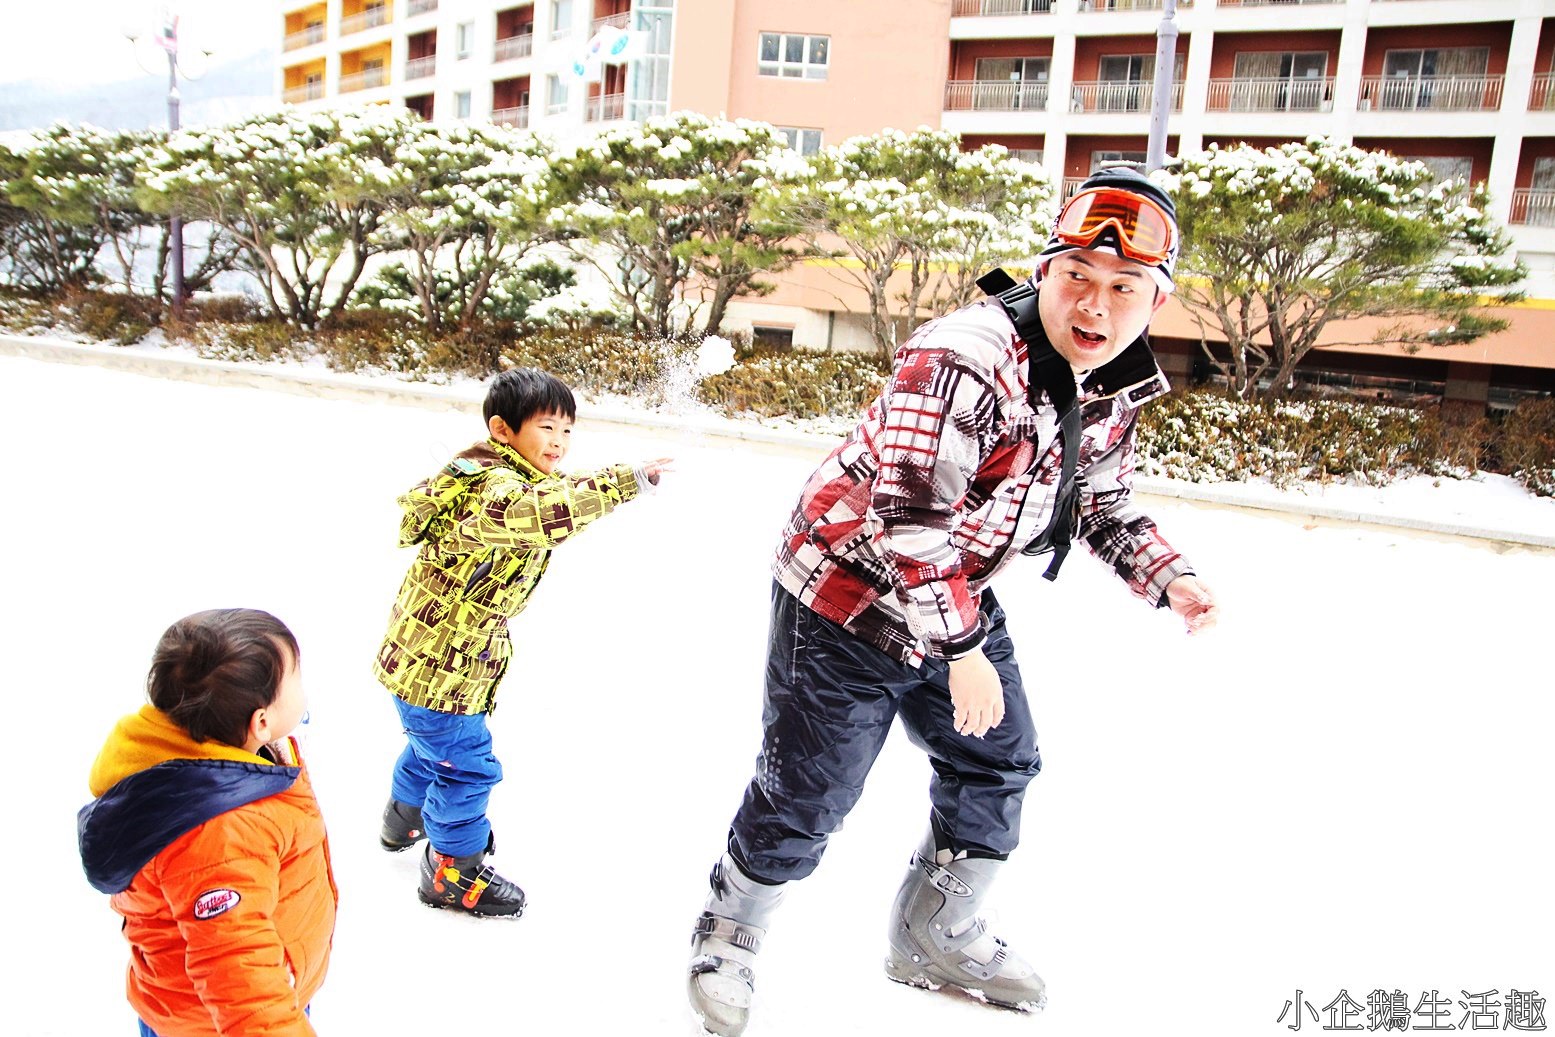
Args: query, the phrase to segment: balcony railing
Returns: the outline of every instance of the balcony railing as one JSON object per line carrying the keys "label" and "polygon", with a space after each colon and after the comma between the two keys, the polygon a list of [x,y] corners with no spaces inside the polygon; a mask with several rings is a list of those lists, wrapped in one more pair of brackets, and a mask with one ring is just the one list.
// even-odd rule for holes
{"label": "balcony railing", "polygon": [[390,13],[386,5],[342,17],[340,23],[340,35],[347,35],[386,24],[390,21]]}
{"label": "balcony railing", "polygon": [[596,33],[607,26],[623,29],[628,28],[630,17],[630,12],[619,12],[619,13],[593,19],[591,26],[591,34]]}
{"label": "balcony railing", "polygon": [[1332,109],[1332,90],[1334,81],[1332,77],[1304,78],[1272,77],[1268,78],[1210,79],[1205,110],[1214,111],[1327,111]]}
{"label": "balcony railing", "polygon": [[1048,84],[1044,82],[1032,82],[1001,80],[976,80],[972,81],[952,81],[946,84],[945,111],[981,110],[996,111],[1041,110],[1046,109],[1048,97]]}
{"label": "balcony railing", "polygon": [[492,123],[523,129],[528,128],[530,110],[528,106],[518,106],[495,109],[491,112]]}
{"label": "balcony railing", "polygon": [[1536,74],[1533,78],[1528,107],[1529,111],[1550,111],[1555,110],[1555,73]]}
{"label": "balcony railing", "polygon": [[[1071,100],[1071,112],[1145,112],[1151,110],[1153,95],[1153,83],[1145,81],[1081,81],[1073,84]],[[1173,86],[1171,103],[1173,111],[1182,111],[1183,84],[1177,81]]]}
{"label": "balcony railing", "polygon": [[1342,4],[1346,0],[1218,0],[1219,8],[1234,7],[1253,7],[1310,4]]}
{"label": "balcony railing", "polygon": [[952,12],[953,16],[962,17],[1019,15],[1028,14],[1043,14],[1051,11],[1053,0],[955,0]]}
{"label": "balcony railing", "polygon": [[615,93],[589,97],[586,104],[585,121],[592,122],[618,121],[624,117],[625,93]]}
{"label": "balcony railing", "polygon": [[302,30],[286,35],[283,42],[283,50],[288,51],[318,43],[323,41],[325,37],[325,27],[321,24],[307,26]]}
{"label": "balcony railing", "polygon": [[438,9],[439,0],[409,0],[407,7],[407,16],[412,16],[432,12]]}
{"label": "balcony railing", "polygon": [[494,61],[504,61],[527,57],[533,52],[533,33],[527,33],[522,35],[497,40],[494,53]]}
{"label": "balcony railing", "polygon": [[301,103],[322,98],[324,93],[324,87],[322,82],[312,82],[301,86],[286,88],[283,92],[283,101],[287,103]]}
{"label": "balcony railing", "polygon": [[436,62],[436,55],[429,55],[420,58],[408,59],[405,66],[405,76],[407,80],[427,77],[435,74]]}
{"label": "balcony railing", "polygon": [[1501,75],[1450,75],[1446,76],[1367,76],[1362,78],[1359,106],[1362,110],[1374,107],[1382,110],[1477,111],[1499,110],[1505,78]]}
{"label": "balcony railing", "polygon": [[1518,188],[1513,191],[1509,223],[1528,226],[1555,227],[1555,190],[1544,189]]}
{"label": "balcony railing", "polygon": [[387,69],[382,67],[364,69],[358,72],[341,74],[339,82],[339,89],[341,93],[352,92],[384,86],[388,81]]}
{"label": "balcony railing", "polygon": [[1062,201],[1066,201],[1073,197],[1080,189],[1087,178],[1069,178],[1065,177],[1062,182]]}
{"label": "balcony railing", "polygon": [[[1163,6],[1162,0],[1079,0],[1079,11],[1131,11],[1160,10]],[[1177,6],[1180,8],[1193,7],[1193,0],[1178,0]]]}
{"label": "balcony railing", "polygon": [[1041,165],[1044,159],[1044,149],[1038,148],[1034,149],[1024,148],[1012,148],[1008,150],[1008,157],[1021,161]]}

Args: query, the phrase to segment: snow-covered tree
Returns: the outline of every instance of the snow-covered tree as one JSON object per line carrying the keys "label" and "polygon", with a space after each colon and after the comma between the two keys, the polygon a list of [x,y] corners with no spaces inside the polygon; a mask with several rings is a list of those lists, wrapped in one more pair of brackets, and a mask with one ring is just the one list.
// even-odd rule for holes
{"label": "snow-covered tree", "polygon": [[356,109],[301,112],[290,108],[263,114],[229,126],[185,131],[150,152],[140,176],[139,201],[148,209],[212,222],[226,229],[241,248],[246,266],[258,277],[277,315],[309,328],[349,298],[369,257],[385,247],[376,234],[391,200],[414,189],[417,171],[398,163],[399,151],[419,120],[407,110],[385,106],[366,106]]}
{"label": "snow-covered tree", "polygon": [[553,200],[547,145],[527,132],[478,124],[441,127],[423,123],[409,127],[393,154],[397,168],[410,177],[409,189],[390,194],[373,243],[383,249],[409,253],[401,276],[414,294],[420,317],[432,332],[466,326],[484,312],[494,284],[521,282],[516,272],[527,254],[550,235],[546,217]]}
{"label": "snow-covered tree", "polygon": [[[963,153],[957,133],[922,128],[910,134],[895,130],[850,139],[815,156],[811,169],[789,177],[786,185],[796,193],[808,232],[819,241],[830,235],[840,242],[839,249],[816,248],[816,253],[852,260],[828,268],[839,278],[863,289],[868,300],[872,334],[881,352],[889,355],[897,343],[895,312],[902,313],[908,332],[929,315],[939,315],[972,299],[975,279],[992,266],[1029,260],[1040,250],[1053,216],[1053,190],[1039,167],[1012,158],[998,145]],[[907,272],[907,285],[892,295],[889,283],[900,268]]]}
{"label": "snow-covered tree", "polygon": [[[1493,301],[1517,298],[1506,290],[1521,280],[1526,270],[1509,255],[1510,239],[1487,213],[1488,192],[1456,181],[1438,183],[1425,165],[1315,137],[1261,150],[1244,144],[1182,157],[1155,177],[1175,198],[1185,243],[1177,266],[1178,296],[1200,324],[1205,350],[1239,396],[1251,399],[1264,384],[1277,396],[1291,387],[1294,370],[1332,321],[1368,317],[1388,321],[1368,342],[1398,344],[1408,348],[1467,342],[1507,324],[1477,311]],[[1231,356],[1223,361],[1207,345],[1210,328],[1226,339]]]}
{"label": "snow-covered tree", "polygon": [[4,179],[3,198],[12,211],[5,223],[6,248],[14,281],[24,286],[47,290],[101,281],[102,273],[94,263],[106,246],[118,261],[115,279],[132,291],[136,253],[142,248],[142,231],[158,221],[138,208],[133,199],[134,173],[141,149],[158,139],[150,132],[113,132],[58,123],[11,149],[0,149],[0,178]]}
{"label": "snow-covered tree", "polygon": [[580,261],[597,267],[613,285],[635,326],[665,336],[677,331],[682,313],[689,322],[704,300],[691,297],[697,291],[710,303],[706,326],[716,332],[729,300],[736,294],[762,291],[759,274],[781,268],[795,253],[785,242],[793,228],[771,204],[768,163],[781,158],[782,141],[768,124],[679,112],[608,130],[554,158],[563,202],[553,209],[550,220]]}

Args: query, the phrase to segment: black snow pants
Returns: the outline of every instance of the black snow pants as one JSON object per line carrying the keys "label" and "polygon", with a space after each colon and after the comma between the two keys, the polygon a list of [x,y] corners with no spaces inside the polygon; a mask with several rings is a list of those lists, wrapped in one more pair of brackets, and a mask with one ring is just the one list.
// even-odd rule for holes
{"label": "black snow pants", "polygon": [[984,856],[1007,856],[1018,844],[1021,806],[1026,787],[1041,767],[1036,735],[1002,608],[988,590],[979,601],[987,634],[982,650],[998,671],[1004,691],[1005,719],[980,740],[954,731],[947,663],[929,658],[918,668],[899,662],[815,613],[774,583],[765,688],[763,745],[754,776],[731,826],[729,847],[738,864],[753,877],[771,883],[804,878],[815,869],[830,837],[856,803],[895,718],[900,715],[910,740],[929,755],[933,771],[930,792],[933,827],[949,847]]}

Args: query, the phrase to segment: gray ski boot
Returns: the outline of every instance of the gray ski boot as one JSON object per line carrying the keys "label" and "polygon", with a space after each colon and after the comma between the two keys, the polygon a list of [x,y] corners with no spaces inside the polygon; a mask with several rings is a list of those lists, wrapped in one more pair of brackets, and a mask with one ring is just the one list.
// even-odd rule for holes
{"label": "gray ski boot", "polygon": [[1005,941],[988,932],[986,922],[977,913],[1003,861],[978,858],[951,859],[950,850],[936,851],[932,835],[912,858],[907,875],[895,899],[889,934],[889,952],[885,965],[887,976],[894,981],[931,990],[949,985],[988,1003],[1029,1012],[1040,1011],[1046,1004],[1045,984],[1030,965],[1008,947]]}
{"label": "gray ski boot", "polygon": [[782,898],[785,886],[762,884],[744,873],[726,852],[715,865],[709,877],[711,891],[692,935],[692,953],[687,982],[689,1000],[707,1032],[725,1037],[738,1037],[747,1025],[753,990],[753,961],[764,937],[769,917]]}

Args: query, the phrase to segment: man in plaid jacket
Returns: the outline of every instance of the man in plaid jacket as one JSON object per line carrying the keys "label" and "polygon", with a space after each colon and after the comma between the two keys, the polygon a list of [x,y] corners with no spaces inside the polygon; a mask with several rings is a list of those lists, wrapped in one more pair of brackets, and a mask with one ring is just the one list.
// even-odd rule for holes
{"label": "man in plaid jacket", "polygon": [[1002,610],[988,584],[1020,554],[1052,554],[1051,579],[1074,534],[1145,602],[1180,613],[1193,633],[1218,618],[1214,597],[1131,499],[1135,425],[1140,405],[1168,390],[1143,334],[1172,287],[1178,235],[1172,201],[1149,180],[1126,169],[1094,175],[1062,210],[1033,280],[925,325],[898,350],[888,386],[855,430],[809,478],[777,552],[765,690],[763,747],[694,934],[687,994],[709,1032],[734,1037],[748,1022],[755,954],[786,883],[807,876],[862,791],[864,780],[897,716],[933,763],[930,826],[895,901],[886,969],[890,979],[931,989],[950,984],[998,1005],[1033,1011],[1045,1004],[1044,982],[986,926],[978,910],[999,867],[1017,845],[1022,794],[1041,766],[1034,727]]}

